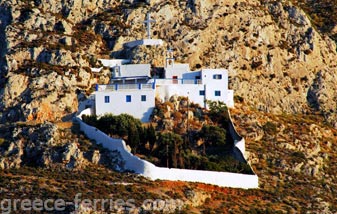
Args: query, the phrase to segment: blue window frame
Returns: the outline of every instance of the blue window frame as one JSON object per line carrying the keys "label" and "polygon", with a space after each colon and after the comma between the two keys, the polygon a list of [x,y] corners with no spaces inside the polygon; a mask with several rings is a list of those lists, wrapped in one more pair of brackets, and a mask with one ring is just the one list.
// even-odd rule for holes
{"label": "blue window frame", "polygon": [[105,96],[104,99],[105,103],[110,103],[110,97],[109,96]]}
{"label": "blue window frame", "polygon": [[215,96],[221,96],[221,91],[215,91]]}
{"label": "blue window frame", "polygon": [[204,90],[200,90],[199,93],[200,96],[204,96],[205,95],[205,91]]}
{"label": "blue window frame", "polygon": [[141,100],[142,102],[146,102],[147,98],[146,95],[141,95]]}
{"label": "blue window frame", "polygon": [[126,102],[131,102],[131,95],[126,95]]}
{"label": "blue window frame", "polygon": [[220,74],[214,74],[213,77],[213,79],[222,79],[222,75]]}

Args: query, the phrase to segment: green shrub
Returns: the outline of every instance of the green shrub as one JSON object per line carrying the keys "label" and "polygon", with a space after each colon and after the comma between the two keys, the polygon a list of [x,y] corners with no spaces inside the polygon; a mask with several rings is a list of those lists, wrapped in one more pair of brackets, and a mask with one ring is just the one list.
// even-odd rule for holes
{"label": "green shrub", "polygon": [[217,123],[223,127],[226,127],[229,120],[228,109],[225,103],[218,101],[207,101],[208,106],[210,110],[209,112],[209,116],[213,122]]}
{"label": "green shrub", "polygon": [[202,138],[206,144],[206,145],[221,146],[225,145],[226,143],[226,130],[217,126],[213,126],[205,125],[205,127],[204,125],[199,133],[200,138]]}
{"label": "green shrub", "polygon": [[299,151],[295,151],[297,152],[294,152],[291,154],[292,158],[293,161],[299,163],[299,162],[303,162],[306,158],[304,153]]}

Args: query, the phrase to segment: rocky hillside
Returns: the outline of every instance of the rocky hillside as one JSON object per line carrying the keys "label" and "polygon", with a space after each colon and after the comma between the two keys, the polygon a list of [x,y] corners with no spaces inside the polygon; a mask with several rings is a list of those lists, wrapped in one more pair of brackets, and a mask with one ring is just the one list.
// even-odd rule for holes
{"label": "rocky hillside", "polygon": [[[60,125],[54,126],[47,124],[35,127],[42,134],[38,136],[43,140],[43,130],[64,136],[71,134],[71,138],[80,142],[74,153],[63,149],[72,144],[65,140],[70,137],[63,137],[63,144],[56,138],[53,142],[61,146],[52,148],[48,151],[53,152],[60,150],[64,150],[63,162],[57,162],[47,168],[24,164],[20,168],[0,170],[0,198],[29,198],[38,199],[58,198],[73,202],[77,193],[82,193],[82,199],[121,199],[125,201],[134,198],[136,206],[140,208],[144,200],[148,199],[177,200],[183,201],[182,211],[176,210],[177,206],[168,206],[166,212],[147,212],[151,213],[186,213],[190,214],[223,213],[315,213],[333,214],[337,212],[336,188],[337,178],[336,174],[337,158],[337,132],[319,116],[291,115],[283,115],[277,116],[251,109],[243,103],[239,103],[236,110],[231,111],[235,124],[240,124],[238,131],[246,137],[246,146],[249,153],[249,161],[259,177],[259,189],[250,190],[223,188],[215,186],[196,183],[157,181],[152,182],[137,176],[124,173],[116,173],[103,166],[88,151],[99,150],[99,157],[107,157],[107,155],[92,143],[85,140],[81,134]],[[21,139],[27,145],[22,153],[29,154],[25,151],[34,151],[32,144],[28,139]],[[63,167],[75,160],[75,168]],[[133,212],[123,212],[135,214],[147,213],[138,209]],[[74,210],[74,206],[68,206],[65,213]],[[83,158],[74,154],[85,154]],[[41,153],[46,153],[44,146]],[[89,211],[81,210],[83,214]],[[12,213],[23,213],[21,211]]]}
{"label": "rocky hillside", "polygon": [[90,164],[100,164],[112,169],[122,169],[123,165],[118,152],[111,152],[90,141],[82,134],[78,134],[76,125],[74,126],[70,123],[65,123],[53,124],[48,122],[41,124],[23,123],[12,125],[4,125],[0,126],[0,169],[20,168],[26,166],[49,168],[83,169]]}
{"label": "rocky hillside", "polygon": [[[186,202],[185,213],[337,213],[336,203],[337,123],[336,44],[334,40],[335,16],[335,1],[325,1],[218,0],[161,1],[111,0],[27,1],[1,0],[0,8],[0,167],[6,169],[0,171],[0,198],[13,197],[65,198],[72,200],[77,191],[88,192],[87,197],[136,197],[138,203],[147,198],[178,198]],[[76,112],[78,103],[91,91],[93,83],[107,83],[107,77],[91,74],[90,67],[99,66],[96,58],[127,57],[136,62],[149,62],[157,66],[163,65],[163,56],[168,45],[174,48],[177,62],[189,62],[192,68],[228,68],[231,73],[231,86],[235,93],[237,105],[231,111],[239,132],[246,139],[249,161],[260,179],[260,190],[243,190],[223,188],[200,184],[161,181],[151,182],[125,174],[116,174],[103,166],[114,161],[117,167],[123,164],[113,160],[119,154],[111,154],[96,146],[79,133],[73,133],[69,128],[60,128],[57,122]],[[142,47],[126,51],[121,49],[124,42],[142,38],[146,35],[143,22],[148,11],[156,21],[153,30],[153,37],[166,40],[165,46],[157,49]]]}
{"label": "rocky hillside", "polygon": [[304,0],[294,0],[293,3],[299,7],[300,7],[309,15],[311,19],[313,24],[323,33],[329,35],[333,40],[337,41],[337,17],[332,14],[336,14],[337,10],[337,4],[336,0],[324,0],[320,1]]}
{"label": "rocky hillside", "polygon": [[336,123],[336,70],[336,46],[333,40],[317,31],[307,14],[290,2],[233,0],[211,1],[149,1],[150,3],[135,1],[78,1],[21,1],[3,0],[0,5],[0,31],[1,75],[0,88],[2,121],[34,120],[51,121],[59,120],[66,115],[76,111],[78,100],[76,92],[88,91],[95,82],[106,82],[106,79],[95,77],[90,71],[90,67],[97,65],[97,57],[125,57],[150,62],[155,65],[162,65],[165,47],[159,51],[140,48],[129,51],[122,51],[123,42],[146,37],[143,23],[146,13],[150,11],[156,23],[153,27],[153,37],[165,40],[169,46],[174,48],[177,61],[190,63],[192,68],[208,67],[213,68],[226,67],[232,72],[231,86],[235,91],[235,95],[242,97],[248,104],[266,112],[279,113],[283,112],[294,113],[321,112],[332,125]]}

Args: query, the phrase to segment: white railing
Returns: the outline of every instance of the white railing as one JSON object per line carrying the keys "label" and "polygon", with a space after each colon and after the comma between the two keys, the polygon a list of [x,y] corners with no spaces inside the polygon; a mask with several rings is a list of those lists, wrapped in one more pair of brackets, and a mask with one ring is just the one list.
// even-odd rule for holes
{"label": "white railing", "polygon": [[202,84],[202,80],[198,79],[156,79],[156,84],[160,85],[164,85],[179,84]]}
{"label": "white railing", "polygon": [[116,86],[118,87],[115,89],[120,90],[128,90],[139,89],[142,87],[138,84],[118,84],[113,86],[117,87]]}
{"label": "white railing", "polygon": [[149,83],[151,84],[118,84],[104,85],[100,85],[96,86],[96,91],[110,91],[127,90],[153,90],[154,87],[153,83]]}

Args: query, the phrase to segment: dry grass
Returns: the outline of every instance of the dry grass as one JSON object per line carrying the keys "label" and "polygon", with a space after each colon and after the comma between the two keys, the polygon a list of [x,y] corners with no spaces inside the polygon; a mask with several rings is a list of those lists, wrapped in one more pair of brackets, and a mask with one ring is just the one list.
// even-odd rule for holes
{"label": "dry grass", "polygon": [[60,129],[70,129],[73,125],[73,123],[71,122],[56,122],[55,125],[58,125],[56,126]]}

